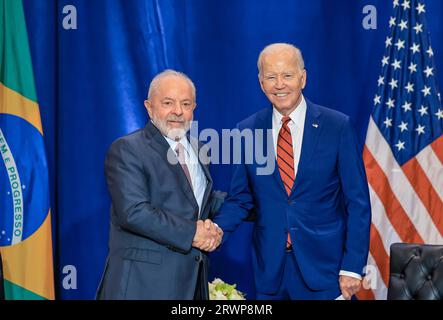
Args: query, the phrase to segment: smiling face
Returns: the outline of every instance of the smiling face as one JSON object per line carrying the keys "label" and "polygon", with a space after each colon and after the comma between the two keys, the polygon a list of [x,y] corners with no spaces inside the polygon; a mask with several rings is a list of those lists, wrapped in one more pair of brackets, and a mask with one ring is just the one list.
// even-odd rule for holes
{"label": "smiling face", "polygon": [[191,85],[185,78],[174,75],[168,75],[159,79],[155,89],[149,99],[145,101],[145,106],[151,119],[158,129],[166,136],[174,140],[180,140],[186,133],[189,129],[193,116],[193,112],[196,106],[195,99]]}
{"label": "smiling face", "polygon": [[274,107],[283,115],[289,115],[297,106],[301,100],[301,94],[306,84],[306,71],[301,68],[295,51],[287,48],[266,52],[261,59],[261,68],[259,77],[261,88]]}

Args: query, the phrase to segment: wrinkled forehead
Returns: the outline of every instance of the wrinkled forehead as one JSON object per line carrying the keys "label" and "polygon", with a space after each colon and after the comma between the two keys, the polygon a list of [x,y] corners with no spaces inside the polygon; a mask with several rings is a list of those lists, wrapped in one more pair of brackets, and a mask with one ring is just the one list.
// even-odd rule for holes
{"label": "wrinkled forehead", "polygon": [[280,51],[267,53],[263,56],[261,65],[263,72],[282,72],[295,71],[300,69],[299,64],[298,57],[296,53],[290,50],[283,50],[285,51]]}
{"label": "wrinkled forehead", "polygon": [[196,98],[193,96],[193,92],[191,84],[187,80],[182,77],[171,75],[159,79],[158,85],[156,89],[153,93],[153,95],[161,99],[165,98],[169,98],[179,100],[183,100],[188,99],[193,101]]}

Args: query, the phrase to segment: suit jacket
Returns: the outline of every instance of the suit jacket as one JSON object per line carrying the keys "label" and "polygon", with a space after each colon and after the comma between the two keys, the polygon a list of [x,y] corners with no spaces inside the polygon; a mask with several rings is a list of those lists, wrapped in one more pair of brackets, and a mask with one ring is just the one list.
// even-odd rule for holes
{"label": "suit jacket", "polygon": [[[253,261],[256,289],[260,293],[271,294],[276,292],[282,276],[285,258],[285,245],[288,231],[290,232],[294,254],[306,284],[313,290],[323,290],[336,288],[340,269],[361,274],[366,263],[369,247],[369,233],[371,217],[368,187],[363,162],[354,131],[347,116],[338,112],[307,101],[307,107],[301,156],[297,174],[291,194],[287,195],[275,161],[275,169],[271,175],[257,175],[257,169],[261,166],[255,161],[250,164],[242,163],[234,166],[229,195],[215,219],[216,223],[225,231],[223,242],[249,214],[253,210],[256,216],[253,232]],[[272,129],[272,108],[267,108],[238,123],[238,129]],[[275,158],[274,148],[267,148],[267,144],[272,143],[272,136],[265,140],[264,150],[272,150],[271,155]]]}
{"label": "suit jacket", "polygon": [[[203,262],[203,283],[207,283],[207,274],[208,260],[206,254],[191,246],[195,234],[199,211],[194,195],[180,164],[171,165],[167,159],[168,150],[172,151],[168,143],[157,128],[150,121],[145,128],[117,140],[110,146],[105,163],[105,172],[109,191],[111,196],[109,253],[104,272],[97,294],[98,299],[193,299],[197,281],[199,263]],[[203,200],[200,219],[207,219],[213,210],[212,180],[207,165],[201,164],[207,179],[207,185]],[[208,292],[203,292],[204,297],[208,298]]]}

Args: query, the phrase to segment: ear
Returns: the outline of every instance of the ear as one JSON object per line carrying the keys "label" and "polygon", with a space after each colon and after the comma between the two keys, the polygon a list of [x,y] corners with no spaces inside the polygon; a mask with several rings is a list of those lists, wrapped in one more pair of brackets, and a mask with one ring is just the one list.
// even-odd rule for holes
{"label": "ear", "polygon": [[306,85],[307,77],[307,73],[305,68],[302,73],[302,89],[304,89]]}
{"label": "ear", "polygon": [[145,100],[144,103],[144,105],[148,113],[150,118],[152,119],[152,102],[149,100]]}
{"label": "ear", "polygon": [[258,77],[259,83],[261,88],[264,93],[265,93],[265,91],[263,85],[263,79],[261,75],[259,73]]}

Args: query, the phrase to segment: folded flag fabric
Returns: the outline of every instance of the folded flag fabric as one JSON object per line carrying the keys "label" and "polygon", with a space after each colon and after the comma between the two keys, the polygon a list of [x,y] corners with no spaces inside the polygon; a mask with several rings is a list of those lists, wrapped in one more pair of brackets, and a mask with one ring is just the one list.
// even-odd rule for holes
{"label": "folded flag fabric", "polygon": [[22,0],[0,0],[0,167],[0,247],[3,263],[4,287],[6,299],[54,299],[53,262],[52,254],[51,219],[49,199],[48,172],[40,113],[37,98]]}

